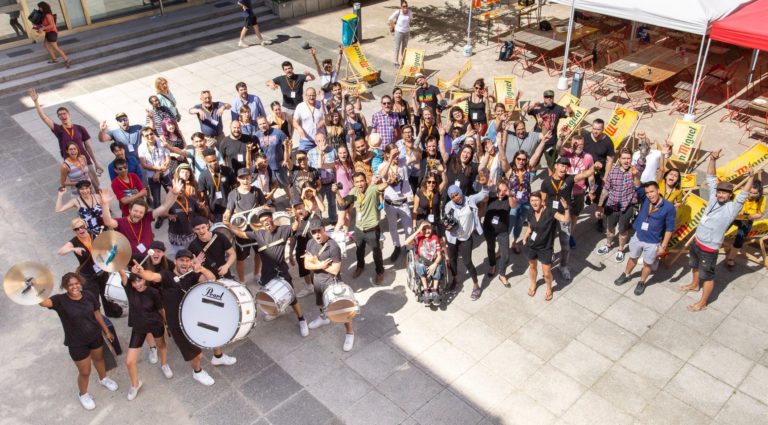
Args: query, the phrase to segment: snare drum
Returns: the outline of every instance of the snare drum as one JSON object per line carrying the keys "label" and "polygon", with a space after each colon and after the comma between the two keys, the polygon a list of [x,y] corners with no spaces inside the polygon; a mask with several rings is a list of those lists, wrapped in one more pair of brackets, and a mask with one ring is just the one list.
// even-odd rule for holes
{"label": "snare drum", "polygon": [[334,231],[330,232],[331,238],[336,242],[339,247],[341,254],[342,259],[347,258],[346,248],[347,242],[346,233],[343,229],[339,231]]}
{"label": "snare drum", "polygon": [[274,212],[272,216],[274,225],[277,226],[291,225],[293,221],[293,217],[289,213],[285,211],[277,211],[279,212]]}
{"label": "snare drum", "polygon": [[360,308],[358,303],[355,298],[351,287],[341,282],[338,282],[328,285],[323,294],[323,299],[325,308],[326,316],[331,321],[339,323],[350,322],[355,316],[359,314]]}
{"label": "snare drum", "polygon": [[210,225],[210,231],[217,233],[220,237],[224,237],[228,241],[234,246],[235,242],[235,236],[233,232],[228,228],[226,224],[219,222]]}
{"label": "snare drum", "polygon": [[264,313],[274,316],[278,315],[286,310],[295,297],[292,285],[284,279],[278,276],[269,281],[256,295],[256,302]]}
{"label": "snare drum", "polygon": [[[118,272],[112,272],[110,274],[105,287],[104,296],[107,300],[120,304],[124,307],[128,305],[127,293],[122,283],[121,277]],[[127,275],[130,276],[129,272]]]}
{"label": "snare drum", "polygon": [[246,337],[254,325],[256,316],[256,310],[253,296],[246,286],[234,280],[228,279],[200,283],[190,288],[183,297],[179,309],[179,316],[182,331],[189,341],[200,348],[211,349],[223,346]]}

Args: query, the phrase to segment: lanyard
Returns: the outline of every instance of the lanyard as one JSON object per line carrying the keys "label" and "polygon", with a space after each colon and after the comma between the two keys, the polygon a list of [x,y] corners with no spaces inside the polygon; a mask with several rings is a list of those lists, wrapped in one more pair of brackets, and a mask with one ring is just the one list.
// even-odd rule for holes
{"label": "lanyard", "polygon": [[125,188],[126,189],[131,189],[135,186],[133,186],[133,182],[130,177],[129,175],[128,178],[128,183],[130,184],[127,184],[118,176],[117,180],[121,186]]}
{"label": "lanyard", "polygon": [[309,102],[306,102],[307,108],[309,110],[310,114],[311,117],[314,122],[314,118],[315,120],[314,114],[317,108],[313,105],[311,107]]}
{"label": "lanyard", "polygon": [[429,202],[429,211],[431,211],[433,207],[433,203],[434,193],[430,192],[429,195],[426,196]]}
{"label": "lanyard", "polygon": [[190,211],[189,204],[189,200],[187,196],[186,195],[182,198],[184,199],[184,204],[182,204],[179,200],[178,198],[176,201],[176,205],[177,203],[188,218],[189,216],[189,209]]}
{"label": "lanyard", "polygon": [[358,204],[360,209],[362,209],[363,206],[363,202],[365,198],[365,193],[362,194],[358,193]]}
{"label": "lanyard", "polygon": [[524,177],[524,171],[518,171],[516,172],[518,183],[519,181],[519,190],[521,190],[523,189]]}
{"label": "lanyard", "polygon": [[295,80],[287,76],[284,78],[286,79],[286,83],[291,91],[293,91],[297,83],[297,80]]}
{"label": "lanyard", "polygon": [[658,211],[663,202],[662,198],[657,204],[658,205],[654,205],[649,202],[649,206],[648,213],[645,219],[645,222],[649,222],[648,221],[651,215],[652,214]]}
{"label": "lanyard", "polygon": [[553,181],[553,179],[550,179],[550,182],[552,186],[555,190],[556,191],[555,195],[559,195],[560,190],[564,183],[564,180],[559,180],[559,183],[556,187]]}
{"label": "lanyard", "polygon": [[[216,174],[212,175],[212,181],[214,185],[216,193],[217,192],[218,192],[221,179],[221,174],[219,173],[214,173]],[[216,177],[218,176],[218,182],[216,178]]]}
{"label": "lanyard", "polygon": [[71,128],[71,132],[67,127],[63,126],[62,127],[67,135],[69,136],[70,140],[74,141],[76,132],[74,125]]}
{"label": "lanyard", "polygon": [[141,240],[143,229],[143,223],[141,222],[137,223],[139,224],[139,228],[138,237],[137,235],[132,224],[129,219],[126,219],[126,223],[127,223],[137,243],[137,244],[141,244]]}
{"label": "lanyard", "polygon": [[90,234],[87,238],[87,242],[83,239],[76,235],[76,236],[79,241],[86,249],[89,253],[90,254],[92,254],[92,239],[91,241]]}
{"label": "lanyard", "polygon": [[715,212],[725,206],[725,204],[721,205],[717,205],[719,206],[717,208],[713,208],[709,210],[706,214],[704,214],[705,217],[709,217],[710,214]]}

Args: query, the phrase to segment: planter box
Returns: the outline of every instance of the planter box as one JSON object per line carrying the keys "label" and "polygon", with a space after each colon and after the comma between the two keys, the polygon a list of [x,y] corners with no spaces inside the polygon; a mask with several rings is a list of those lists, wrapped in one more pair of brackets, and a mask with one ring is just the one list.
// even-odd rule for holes
{"label": "planter box", "polygon": [[306,0],[291,0],[291,2],[290,2],[293,6],[293,18],[305,16],[307,13],[307,9]]}
{"label": "planter box", "polygon": [[280,18],[284,20],[286,19],[290,19],[294,17],[292,2],[286,2],[282,3],[273,3],[277,5],[277,14]]}

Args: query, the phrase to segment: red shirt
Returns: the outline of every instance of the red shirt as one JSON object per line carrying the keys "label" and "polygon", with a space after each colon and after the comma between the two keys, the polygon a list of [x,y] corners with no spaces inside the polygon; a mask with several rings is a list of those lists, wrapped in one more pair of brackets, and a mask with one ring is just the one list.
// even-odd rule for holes
{"label": "red shirt", "polygon": [[[140,223],[130,223],[127,218],[117,218],[116,220],[118,224],[116,230],[125,236],[128,240],[131,246],[132,252],[135,254],[142,254],[146,252],[154,239],[154,236],[152,231],[153,211],[149,210],[144,216]],[[139,249],[139,244],[142,244],[143,249]]]}
{"label": "red shirt", "polygon": [[125,197],[134,195],[143,189],[143,186],[138,176],[134,173],[128,172],[129,183],[126,183],[121,180],[119,176],[112,180],[111,186],[120,205],[122,217],[128,217],[129,205],[119,202]]}

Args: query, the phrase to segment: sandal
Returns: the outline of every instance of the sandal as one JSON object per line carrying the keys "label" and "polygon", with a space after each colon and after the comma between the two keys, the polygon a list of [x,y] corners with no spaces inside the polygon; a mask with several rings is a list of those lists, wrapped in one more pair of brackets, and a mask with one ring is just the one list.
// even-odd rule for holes
{"label": "sandal", "polygon": [[65,62],[65,66],[66,68],[70,68],[71,62],[68,58]]}
{"label": "sandal", "polygon": [[545,294],[545,301],[551,301],[553,298],[553,294],[552,290],[547,290]]}
{"label": "sandal", "polygon": [[480,297],[481,292],[480,288],[474,288],[471,293],[471,298],[474,302],[476,300]]}
{"label": "sandal", "polygon": [[528,294],[529,297],[534,297],[537,289],[537,286],[534,285],[534,286],[529,287]]}
{"label": "sandal", "polygon": [[505,288],[511,288],[511,284],[510,284],[505,276],[499,276],[499,279],[502,284]]}

